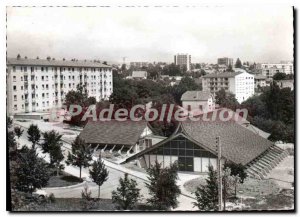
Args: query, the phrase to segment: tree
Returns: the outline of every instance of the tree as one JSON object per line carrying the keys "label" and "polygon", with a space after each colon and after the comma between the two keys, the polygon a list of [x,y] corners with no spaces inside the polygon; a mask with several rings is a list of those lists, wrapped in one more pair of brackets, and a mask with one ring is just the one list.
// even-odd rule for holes
{"label": "tree", "polygon": [[33,191],[38,188],[39,189],[43,187],[48,186],[47,185],[49,178],[48,168],[47,163],[45,163],[43,159],[39,158],[35,148],[29,148],[25,147],[20,151],[19,156],[20,160],[19,163],[19,167],[17,171],[17,175],[18,179],[17,184],[17,188],[18,190],[28,192],[32,194]]}
{"label": "tree", "polygon": [[231,93],[226,93],[226,92],[223,87],[222,89],[217,92],[216,93],[216,103],[223,107],[228,108],[235,110],[236,108],[239,104],[235,97],[235,95]]}
{"label": "tree", "polygon": [[240,59],[238,57],[235,64],[235,68],[241,68],[242,67],[242,63]]}
{"label": "tree", "polygon": [[128,178],[128,174],[126,173],[125,172],[124,177],[125,178],[120,178],[119,181],[119,185],[117,188],[117,190],[112,192],[112,201],[113,203],[118,204],[119,208],[123,209],[124,210],[129,210],[134,208],[140,197],[140,189],[137,188],[137,183],[135,180]]}
{"label": "tree", "polygon": [[82,167],[85,168],[90,166],[90,162],[92,159],[92,149],[84,143],[86,142],[78,136],[77,136],[73,143],[72,142],[72,147],[71,151],[73,152],[69,152],[68,155],[66,162],[67,165],[71,165],[79,167],[80,171],[80,177],[81,179],[81,175]]}
{"label": "tree", "polygon": [[64,158],[61,147],[62,147],[62,140],[61,142],[62,135],[53,130],[48,132],[43,133],[44,141],[41,145],[44,154],[45,153],[49,153],[50,157],[50,165],[54,165],[56,167],[57,175],[58,176],[59,175],[59,171],[62,165],[60,163]]}
{"label": "tree", "polygon": [[98,198],[100,198],[100,188],[105,181],[107,181],[109,173],[105,166],[104,162],[102,161],[100,155],[98,160],[93,162],[91,171],[89,169],[90,176],[94,183],[95,182],[98,186]]}
{"label": "tree", "polygon": [[225,70],[228,72],[233,72],[233,69],[231,64],[229,64],[228,68]]}
{"label": "tree", "polygon": [[209,170],[208,177],[206,180],[206,185],[198,187],[195,193],[196,197],[196,202],[192,203],[200,209],[198,210],[210,211],[212,210],[217,211],[218,209],[218,186],[217,175],[217,171],[214,170],[212,166],[209,166]]}
{"label": "tree", "polygon": [[237,194],[237,184],[240,183],[242,184],[247,177],[246,169],[242,164],[238,164],[227,162],[224,165],[224,169],[229,168],[230,168],[231,174],[230,172],[230,176],[234,177],[234,182],[235,194],[235,198]]}
{"label": "tree", "polygon": [[222,181],[223,203],[223,209],[225,212],[226,208],[226,202],[228,197],[228,193],[232,186],[234,186],[235,180],[234,182],[235,178],[232,176],[231,175],[231,169],[228,167],[224,168],[223,167]]}
{"label": "tree", "polygon": [[14,130],[15,133],[18,138],[19,139],[23,133],[25,131],[20,128],[22,127],[15,127]]}
{"label": "tree", "polygon": [[41,134],[39,129],[37,125],[35,125],[31,124],[27,132],[28,134],[28,140],[32,142],[32,147],[35,148],[35,145],[38,144],[39,140],[40,141]]}
{"label": "tree", "polygon": [[92,196],[91,198],[92,193],[89,189],[88,186],[85,186],[81,193],[81,205],[83,210],[88,210],[92,208],[94,203],[93,204]]}
{"label": "tree", "polygon": [[281,73],[279,72],[273,75],[273,80],[282,80],[286,79],[286,74],[285,73]]}
{"label": "tree", "polygon": [[65,99],[65,105],[66,105],[68,109],[70,105],[79,105],[82,107],[89,106],[85,104],[87,104],[88,94],[86,86],[82,84],[78,84],[76,90],[77,91],[72,90],[67,93]]}
{"label": "tree", "polygon": [[177,198],[181,192],[179,187],[176,183],[178,176],[177,172],[178,168],[176,163],[172,164],[168,167],[162,168],[160,164],[156,161],[154,165],[147,169],[148,177],[150,183],[145,183],[151,197],[147,199],[147,202],[155,208],[159,210],[167,210],[171,208],[177,208],[178,204]]}

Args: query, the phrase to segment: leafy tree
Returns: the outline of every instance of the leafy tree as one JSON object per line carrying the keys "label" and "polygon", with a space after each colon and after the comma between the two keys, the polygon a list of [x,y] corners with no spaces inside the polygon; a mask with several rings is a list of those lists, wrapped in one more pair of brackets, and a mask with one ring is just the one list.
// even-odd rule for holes
{"label": "leafy tree", "polygon": [[151,197],[146,201],[150,204],[155,208],[159,210],[166,210],[171,208],[175,208],[178,206],[178,202],[177,198],[181,192],[179,187],[176,183],[178,176],[177,172],[178,168],[176,163],[169,166],[171,167],[162,168],[161,164],[156,161],[154,165],[147,169],[148,177],[150,183],[145,183]]}
{"label": "leafy tree", "polygon": [[180,67],[181,66],[176,65],[173,63],[169,65],[168,65],[163,68],[163,74],[166,75],[173,76],[177,76],[182,75],[182,71]]}
{"label": "leafy tree", "polygon": [[235,95],[231,93],[226,93],[226,92],[223,88],[217,92],[216,93],[216,103],[220,105],[222,107],[229,108],[235,110],[236,108],[239,104],[235,97]]}
{"label": "leafy tree", "polygon": [[93,202],[92,193],[89,189],[88,186],[85,186],[81,193],[81,206],[83,210],[88,210],[92,208],[94,204]]}
{"label": "leafy tree", "polygon": [[242,68],[242,63],[240,59],[238,57],[235,64],[235,68]]}
{"label": "leafy tree", "polygon": [[228,72],[233,72],[233,69],[231,64],[229,64],[228,68],[225,70]]}
{"label": "leafy tree", "polygon": [[231,176],[231,169],[229,167],[225,167],[223,170],[222,178],[222,182],[223,202],[223,209],[225,212],[226,208],[226,202],[228,197],[228,193],[232,186],[234,186],[235,181],[235,177]]}
{"label": "leafy tree", "polygon": [[39,140],[40,141],[41,134],[39,129],[37,125],[35,125],[31,124],[27,132],[28,134],[28,139],[31,143],[32,141],[32,147],[35,148],[35,145],[38,144]]}
{"label": "leafy tree", "polygon": [[15,133],[18,138],[19,139],[23,133],[25,131],[20,128],[22,127],[15,127],[14,130]]}
{"label": "leafy tree", "polygon": [[94,183],[95,182],[98,186],[98,198],[100,198],[100,188],[105,181],[107,181],[109,173],[105,166],[104,162],[101,159],[101,157],[99,157],[98,161],[94,161],[92,165],[92,169],[90,171],[89,169],[90,176]]}
{"label": "leafy tree", "polygon": [[126,64],[122,64],[121,69],[122,72],[126,71]]}
{"label": "leafy tree", "polygon": [[120,178],[119,181],[119,185],[117,188],[117,190],[112,192],[112,202],[118,204],[119,208],[123,209],[124,210],[128,210],[133,209],[133,208],[136,204],[138,201],[140,197],[140,189],[137,188],[137,183],[135,180],[128,178],[128,174],[126,172],[124,175],[124,178]]}
{"label": "leafy tree", "polygon": [[47,186],[48,181],[49,179],[49,175],[47,165],[44,161],[43,159],[39,158],[35,148],[29,148],[25,147],[20,151],[19,156],[20,160],[19,163],[19,167],[17,171],[17,175],[18,179],[17,184],[17,188],[21,191],[29,192],[32,193],[35,189],[39,189],[43,187]]}
{"label": "leafy tree", "polygon": [[217,173],[213,168],[212,166],[209,166],[209,170],[208,177],[206,180],[206,185],[198,187],[195,193],[196,197],[196,202],[192,203],[200,209],[198,210],[210,211],[212,210],[217,211],[218,209],[218,188]]}
{"label": "leafy tree", "polygon": [[285,73],[281,73],[279,72],[273,75],[273,80],[282,80],[286,79],[286,74]]}
{"label": "leafy tree", "polygon": [[80,177],[81,179],[81,175],[82,167],[85,168],[90,166],[90,162],[92,159],[92,149],[84,143],[86,142],[78,136],[77,136],[73,143],[72,142],[72,147],[71,151],[73,152],[69,152],[68,155],[66,162],[67,165],[71,165],[79,167],[80,171]]}
{"label": "leafy tree", "polygon": [[228,162],[226,162],[223,169],[230,168],[231,174],[230,172],[230,176],[234,177],[234,182],[235,194],[235,198],[237,194],[237,184],[240,183],[242,184],[247,177],[246,168],[241,164],[236,164]]}
{"label": "leafy tree", "polygon": [[62,137],[63,136],[58,133],[55,131],[54,130],[47,132],[43,133],[44,141],[41,145],[44,154],[45,153],[49,153],[50,157],[50,165],[55,165],[57,171],[57,175],[59,175],[59,171],[62,165],[60,163],[64,158],[61,147],[63,146],[61,139]]}

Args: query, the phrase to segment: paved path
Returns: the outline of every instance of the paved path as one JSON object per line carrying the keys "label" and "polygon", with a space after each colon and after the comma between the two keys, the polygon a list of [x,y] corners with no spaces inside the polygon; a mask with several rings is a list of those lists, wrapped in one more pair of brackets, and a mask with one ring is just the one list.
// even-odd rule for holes
{"label": "paved path", "polygon": [[[145,202],[149,195],[148,190],[145,185],[145,182],[147,182],[147,174],[137,171],[131,170],[126,168],[122,165],[118,165],[108,161],[104,160],[105,165],[106,165],[109,172],[109,177],[107,181],[101,186],[101,198],[111,198],[111,192],[116,189],[119,183],[119,178],[124,177],[124,173],[128,173],[130,178],[135,179],[138,185],[142,198],[141,202]],[[178,197],[179,205],[175,210],[197,210],[193,206],[194,199],[187,195],[182,195],[187,192],[183,188],[183,184],[186,180],[197,177],[197,175],[183,174],[179,174],[179,178],[178,184],[180,185],[183,194]],[[48,194],[52,193],[58,198],[81,198],[81,193],[84,187],[84,185],[75,185],[77,186],[72,186],[60,188],[44,188]],[[88,180],[84,183],[91,191],[93,197],[97,197],[98,193],[98,187],[94,182],[90,181],[88,168],[82,168],[82,178]],[[79,177],[79,168],[77,167],[65,165],[65,172],[66,172],[74,176]],[[22,135],[19,140],[20,145],[32,146],[27,139],[28,135],[25,127]],[[69,143],[64,142],[63,144],[65,157],[71,147]],[[40,148],[37,148],[40,157],[42,157],[49,162],[49,158],[48,154],[43,154]]]}

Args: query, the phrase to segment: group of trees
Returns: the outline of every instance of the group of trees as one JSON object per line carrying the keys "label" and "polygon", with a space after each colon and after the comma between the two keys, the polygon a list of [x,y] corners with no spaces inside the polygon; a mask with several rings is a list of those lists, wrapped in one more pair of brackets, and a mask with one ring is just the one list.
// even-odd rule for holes
{"label": "group of trees", "polygon": [[12,131],[12,120],[9,118],[7,118],[7,142],[9,157],[10,186],[11,194],[12,209],[14,210],[19,208],[26,203],[22,198],[21,192],[27,192],[31,194],[36,190],[34,189],[45,187],[47,184],[50,176],[48,167],[50,166],[43,159],[39,157],[35,146],[39,143],[40,137],[40,132],[37,126],[31,125],[27,132],[28,136],[28,140],[32,143],[31,147],[24,146],[22,147],[18,147],[18,142],[16,141],[16,137],[19,138],[23,135],[24,130],[19,127],[15,127]]}
{"label": "group of trees", "polygon": [[[82,118],[89,105],[96,104],[96,109],[97,117],[102,109],[108,108],[110,104],[114,104],[115,111],[120,108],[124,108],[129,111],[134,105],[142,104],[144,105],[149,102],[152,102],[152,106],[160,112],[163,104],[181,104],[181,97],[183,93],[189,90],[201,90],[201,86],[195,83],[195,81],[189,77],[183,77],[179,84],[177,84],[170,86],[164,81],[160,81],[156,82],[151,80],[142,80],[138,81],[134,80],[126,80],[117,75],[113,77],[114,90],[108,102],[97,102],[91,98],[87,98],[86,87],[79,85],[76,91],[70,91],[66,96],[66,101],[67,109],[72,104],[77,104],[83,107],[83,111],[78,115],[72,116],[70,121],[64,121],[68,123],[79,126],[84,126],[87,121],[83,122]],[[166,136],[170,135],[176,127],[176,122],[172,119],[171,123],[166,121],[168,115],[165,115],[165,120],[161,121],[158,118],[150,123],[157,132],[159,134]]]}
{"label": "group of trees", "polygon": [[271,134],[269,138],[270,140],[275,141],[294,142],[294,105],[294,92],[289,88],[284,88],[280,89],[276,82],[272,82],[270,86],[264,89],[261,95],[252,97],[242,103],[241,107],[248,108],[248,119],[252,124],[261,129]]}
{"label": "group of trees", "polygon": [[[166,168],[162,168],[162,165],[157,162],[147,170],[149,182],[144,182],[149,191],[150,196],[147,200],[147,202],[153,209],[158,210],[168,210],[171,208],[175,208],[178,206],[178,202],[177,198],[181,192],[179,186],[175,184],[178,178],[177,172],[178,168],[176,163],[172,164],[171,166]],[[142,197],[139,190],[136,180],[129,178],[129,174],[125,173],[123,178],[119,178],[119,184],[116,189],[117,190],[112,191],[112,201],[118,209],[130,210],[136,207],[138,202]],[[91,168],[89,171],[91,179],[98,185],[98,199],[100,199],[100,188],[104,182],[108,180],[109,173],[100,157],[99,159],[93,163]],[[82,193],[83,199],[91,198],[91,192],[90,194],[86,188]]]}
{"label": "group of trees", "polygon": [[229,108],[235,110],[238,108],[246,108],[248,111],[248,119],[250,123],[262,130],[267,132],[271,134],[268,139],[275,141],[294,142],[294,98],[294,91],[289,88],[279,88],[276,82],[272,82],[269,87],[264,88],[261,94],[253,96],[249,98],[240,105],[235,98],[234,94],[230,93],[226,93],[225,89],[222,89],[216,93],[216,103],[222,107]]}
{"label": "group of trees", "polygon": [[[208,178],[206,180],[206,184],[198,187],[195,192],[196,200],[194,203],[195,206],[199,208],[199,210],[208,211],[218,211],[218,185],[217,170],[216,172],[211,165],[209,168]],[[226,162],[223,167],[222,175],[221,180],[222,178],[222,183],[223,209],[226,210],[226,202],[231,191],[234,187],[234,195],[236,198],[237,192],[237,185],[242,184],[247,177],[247,173],[245,171],[245,167],[239,164],[230,163]]]}

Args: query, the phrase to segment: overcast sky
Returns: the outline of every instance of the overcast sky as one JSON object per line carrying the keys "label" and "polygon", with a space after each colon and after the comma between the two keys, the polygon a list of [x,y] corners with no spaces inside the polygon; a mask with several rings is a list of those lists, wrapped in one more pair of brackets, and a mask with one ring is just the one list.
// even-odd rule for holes
{"label": "overcast sky", "polygon": [[161,61],[172,62],[175,53],[189,53],[192,57],[192,62],[203,62],[216,63],[218,57],[228,56],[235,59],[239,57],[242,61],[273,62],[293,59],[293,15],[291,7],[267,7],[263,8],[257,7],[212,7],[148,8],[65,8],[51,7],[43,8],[7,8],[7,49],[9,57],[16,57],[19,52],[22,57],[34,58],[38,56],[45,59],[48,55],[57,59],[67,58],[90,59],[96,59],[122,62],[122,57],[127,57],[126,61]]}

